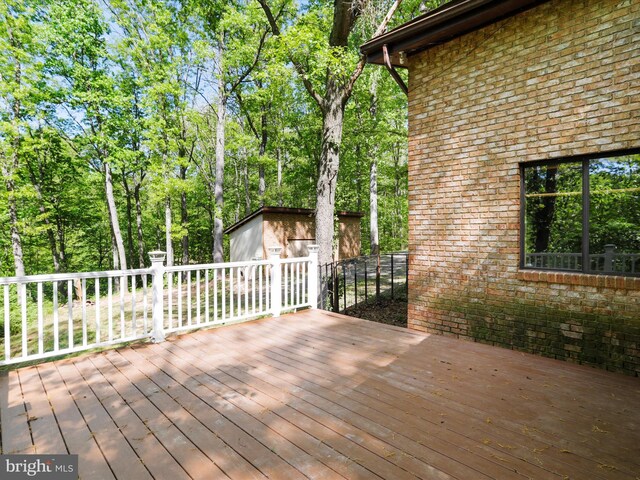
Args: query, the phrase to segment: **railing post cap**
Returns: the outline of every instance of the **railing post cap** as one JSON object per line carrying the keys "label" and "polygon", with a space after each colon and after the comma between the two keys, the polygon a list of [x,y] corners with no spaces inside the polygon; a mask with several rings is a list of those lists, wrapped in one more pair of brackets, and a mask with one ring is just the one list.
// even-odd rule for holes
{"label": "railing post cap", "polygon": [[153,251],[148,253],[150,259],[152,263],[160,262],[164,262],[166,256],[166,252],[162,251]]}
{"label": "railing post cap", "polygon": [[275,255],[279,255],[278,256],[282,253],[283,248],[278,246],[271,246],[273,247],[268,247],[268,251],[271,256]]}

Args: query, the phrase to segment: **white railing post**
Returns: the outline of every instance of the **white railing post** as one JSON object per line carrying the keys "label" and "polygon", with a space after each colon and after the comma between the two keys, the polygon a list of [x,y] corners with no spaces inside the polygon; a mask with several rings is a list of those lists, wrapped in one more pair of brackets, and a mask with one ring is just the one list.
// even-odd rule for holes
{"label": "white railing post", "polygon": [[614,261],[616,246],[612,244],[608,244],[604,246],[605,253],[604,254],[604,272],[610,273],[614,271]]}
{"label": "white railing post", "polygon": [[268,247],[269,255],[269,260],[271,264],[271,311],[273,316],[276,317],[281,314],[282,306],[282,278],[281,261],[280,256],[282,251],[282,247]]}
{"label": "white railing post", "polygon": [[166,253],[161,251],[148,252],[151,260],[152,288],[152,334],[151,338],[154,343],[158,343],[165,340],[164,328],[163,327],[164,321],[163,298],[164,268],[164,262]]}
{"label": "white railing post", "polygon": [[308,299],[311,309],[317,309],[318,305],[318,279],[319,275],[318,268],[319,268],[318,261],[318,257],[319,245],[309,245],[308,248],[309,263],[308,280]]}

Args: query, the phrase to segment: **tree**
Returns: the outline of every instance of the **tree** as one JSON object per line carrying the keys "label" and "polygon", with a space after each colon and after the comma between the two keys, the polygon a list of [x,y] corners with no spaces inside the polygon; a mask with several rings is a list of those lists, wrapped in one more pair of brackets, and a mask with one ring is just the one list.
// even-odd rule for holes
{"label": "tree", "polygon": [[27,111],[29,106],[24,104],[34,99],[33,83],[37,83],[37,78],[40,73],[38,68],[33,69],[37,52],[36,32],[33,27],[38,14],[37,5],[19,2],[6,1],[0,7],[0,103],[2,107],[0,115],[0,171],[3,177],[7,195],[8,215],[15,273],[18,277],[25,275],[22,240],[19,227],[17,192],[18,188],[16,184],[17,174],[20,164],[22,140],[29,115]]}
{"label": "tree", "polygon": [[[320,110],[323,121],[322,128],[321,151],[316,189],[316,241],[319,246],[319,259],[321,264],[330,262],[333,256],[335,201],[343,128],[345,107],[351,96],[354,85],[362,73],[367,59],[361,55],[354,67],[349,50],[349,41],[357,22],[371,2],[364,0],[356,2],[348,0],[335,0],[331,16],[330,32],[322,65],[313,64],[302,58],[299,51],[290,50],[290,58],[303,83],[305,88]],[[374,37],[383,33],[393,14],[400,4],[402,0],[395,0],[373,34]],[[271,9],[266,0],[259,0],[275,35],[280,35],[281,30]],[[321,89],[317,88],[312,81],[312,76],[321,78]],[[319,65],[325,72],[318,75]],[[321,35],[316,31],[316,38]]]}
{"label": "tree", "polygon": [[56,51],[49,52],[47,67],[50,75],[63,79],[67,86],[59,106],[67,111],[68,119],[75,127],[72,140],[79,154],[87,160],[89,166],[103,174],[105,197],[114,247],[114,268],[127,269],[127,260],[114,193],[113,164],[117,157],[117,111],[124,101],[109,72],[112,66],[107,50],[106,36],[110,33],[99,6],[90,0],[63,0],[52,5],[49,22],[49,46]]}

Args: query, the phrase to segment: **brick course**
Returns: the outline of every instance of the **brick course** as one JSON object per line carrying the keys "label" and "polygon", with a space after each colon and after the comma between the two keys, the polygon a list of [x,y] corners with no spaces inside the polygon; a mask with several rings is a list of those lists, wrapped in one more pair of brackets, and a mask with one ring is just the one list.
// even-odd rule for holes
{"label": "brick course", "polygon": [[409,326],[414,329],[455,336],[597,366],[634,375],[640,375],[640,278],[631,278],[519,270],[519,163],[640,147],[640,2],[633,0],[553,0],[538,7],[409,58],[409,233],[410,251]]}

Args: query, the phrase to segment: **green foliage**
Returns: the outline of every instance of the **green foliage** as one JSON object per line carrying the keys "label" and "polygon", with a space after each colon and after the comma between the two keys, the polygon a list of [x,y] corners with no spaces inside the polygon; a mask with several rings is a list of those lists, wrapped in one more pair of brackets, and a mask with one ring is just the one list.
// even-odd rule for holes
{"label": "green foliage", "polygon": [[[269,1],[283,32],[274,36],[260,3],[254,0],[220,1],[191,0],[176,2],[161,0],[6,0],[0,7],[0,158],[13,184],[0,183],[0,276],[14,275],[8,208],[10,198],[15,200],[27,274],[61,271],[103,270],[113,267],[112,233],[105,198],[104,163],[111,165],[115,201],[129,265],[137,266],[138,250],[165,249],[165,204],[171,204],[171,239],[179,263],[182,240],[189,238],[189,262],[211,261],[214,202],[216,122],[217,75],[223,75],[228,102],[226,158],[223,220],[226,227],[262,204],[314,208],[322,131],[322,113],[307,93],[291,60],[301,64],[318,93],[322,96],[328,70],[336,81],[346,83],[358,58],[358,45],[368,38],[390,2],[370,2],[346,47],[328,47],[334,3],[324,0],[306,2],[302,7],[289,0]],[[378,162],[380,240],[382,251],[407,248],[406,98],[384,71],[368,66],[356,85],[346,113],[337,195],[337,209],[369,212],[369,170],[372,157]],[[408,1],[397,14],[396,24],[418,14],[418,1]],[[363,252],[368,252],[368,216],[363,219]],[[218,53],[221,38],[226,48]],[[260,197],[261,175],[265,190]]]}

